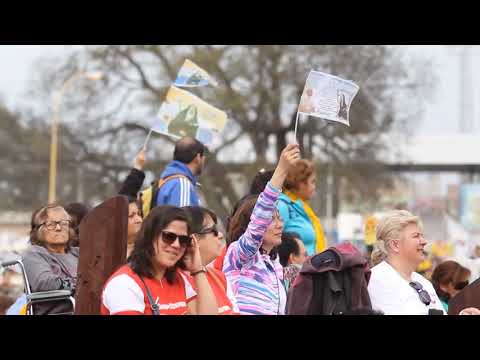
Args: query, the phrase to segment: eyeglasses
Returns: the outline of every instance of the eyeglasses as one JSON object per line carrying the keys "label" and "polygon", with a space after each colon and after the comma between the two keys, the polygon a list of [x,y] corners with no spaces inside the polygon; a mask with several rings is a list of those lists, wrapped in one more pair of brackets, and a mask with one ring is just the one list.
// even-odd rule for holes
{"label": "eyeglasses", "polygon": [[454,289],[457,290],[461,290],[465,288],[465,287],[469,285],[469,281],[463,281],[465,282],[460,282],[456,284],[455,283]]}
{"label": "eyeglasses", "polygon": [[191,246],[192,242],[192,238],[190,236],[184,235],[178,235],[174,233],[166,231],[162,231],[162,241],[168,245],[172,245],[176,240],[178,238],[180,246],[184,248]]}
{"label": "eyeglasses", "polygon": [[216,225],[213,225],[212,227],[204,229],[196,234],[203,235],[207,234],[212,233],[217,237],[219,233],[218,229],[217,229]]}
{"label": "eyeglasses", "polygon": [[70,220],[61,220],[59,221],[47,221],[42,223],[38,225],[38,228],[45,225],[45,227],[49,230],[55,230],[57,227],[57,225],[60,225],[61,228],[67,228],[70,226],[71,222]]}
{"label": "eyeglasses", "polygon": [[420,283],[416,282],[410,282],[409,284],[412,288],[416,290],[418,294],[421,301],[427,306],[431,303],[431,299],[427,291],[424,290],[422,285]]}

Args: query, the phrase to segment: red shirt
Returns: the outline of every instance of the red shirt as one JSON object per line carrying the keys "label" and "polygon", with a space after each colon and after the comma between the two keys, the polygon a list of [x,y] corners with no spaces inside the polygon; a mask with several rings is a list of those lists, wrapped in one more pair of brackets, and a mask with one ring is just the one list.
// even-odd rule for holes
{"label": "red shirt", "polygon": [[238,315],[239,311],[237,306],[233,292],[223,272],[219,271],[214,268],[208,268],[207,274],[207,278],[210,285],[217,301],[218,307],[218,315]]}
{"label": "red shirt", "polygon": [[[153,315],[146,292],[145,287],[137,274],[133,272],[129,265],[124,265],[110,277],[105,286],[102,294],[101,315]],[[159,305],[159,310],[161,315],[182,315],[187,314],[188,310],[187,304],[196,298],[196,293],[192,286],[193,282],[189,276],[177,271],[175,275],[175,280],[173,284],[169,284],[166,279],[159,281],[155,279],[147,278],[143,278],[150,291],[154,301]]]}
{"label": "red shirt", "polygon": [[227,250],[227,246],[224,246],[224,247],[221,253],[215,260],[213,263],[213,268],[214,268],[222,272],[223,272],[223,264],[224,260]]}

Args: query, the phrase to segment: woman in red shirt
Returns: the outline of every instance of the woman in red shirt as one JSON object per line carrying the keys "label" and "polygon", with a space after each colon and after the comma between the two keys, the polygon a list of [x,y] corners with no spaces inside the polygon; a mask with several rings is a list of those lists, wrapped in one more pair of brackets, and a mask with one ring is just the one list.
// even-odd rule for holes
{"label": "woman in red shirt", "polygon": [[[203,265],[206,266],[211,263],[220,256],[224,248],[223,241],[224,236],[217,228],[217,217],[215,213],[208,209],[201,207],[191,206],[184,208],[191,219],[192,227],[192,232],[198,240]],[[221,315],[232,315],[239,314],[239,312],[232,289],[223,272],[213,267],[207,267],[207,278],[212,289],[215,295],[218,307],[218,313]]]}
{"label": "woman in red shirt", "polygon": [[[214,294],[207,279],[206,270],[202,263],[198,241],[191,236],[191,227],[188,216],[184,210],[173,206],[161,206],[153,209],[144,221],[139,233],[127,265],[123,266],[112,275],[105,285],[102,295],[101,313],[107,315],[136,315],[147,314],[179,315],[188,314],[211,315],[219,313]],[[181,272],[180,266],[190,272],[191,277]]]}

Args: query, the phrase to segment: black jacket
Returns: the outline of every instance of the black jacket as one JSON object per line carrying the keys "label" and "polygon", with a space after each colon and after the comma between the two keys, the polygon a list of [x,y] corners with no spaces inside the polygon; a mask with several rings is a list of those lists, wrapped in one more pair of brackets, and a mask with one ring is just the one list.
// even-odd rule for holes
{"label": "black jacket", "polygon": [[123,183],[119,191],[119,195],[124,195],[136,198],[138,193],[141,189],[145,178],[145,173],[132,167],[131,171]]}

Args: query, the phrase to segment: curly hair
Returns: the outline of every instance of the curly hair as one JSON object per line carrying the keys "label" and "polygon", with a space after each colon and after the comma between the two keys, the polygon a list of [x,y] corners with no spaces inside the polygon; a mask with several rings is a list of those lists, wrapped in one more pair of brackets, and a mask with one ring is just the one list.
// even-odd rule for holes
{"label": "curly hair", "polygon": [[[134,272],[141,276],[152,278],[154,277],[153,259],[155,255],[154,244],[162,232],[168,225],[174,221],[182,221],[186,223],[188,235],[191,235],[191,222],[189,217],[184,209],[172,206],[167,205],[155,207],[144,220],[141,228],[137,236],[133,250],[130,256],[127,260]],[[184,261],[184,255],[173,267],[167,269],[165,275],[168,283],[173,284],[176,278],[175,276],[177,268],[185,268]]]}
{"label": "curly hair", "polygon": [[305,159],[300,159],[295,165],[289,172],[285,181],[284,186],[285,189],[292,191],[298,190],[301,183],[306,182],[311,175],[315,173],[315,168],[313,162]]}

